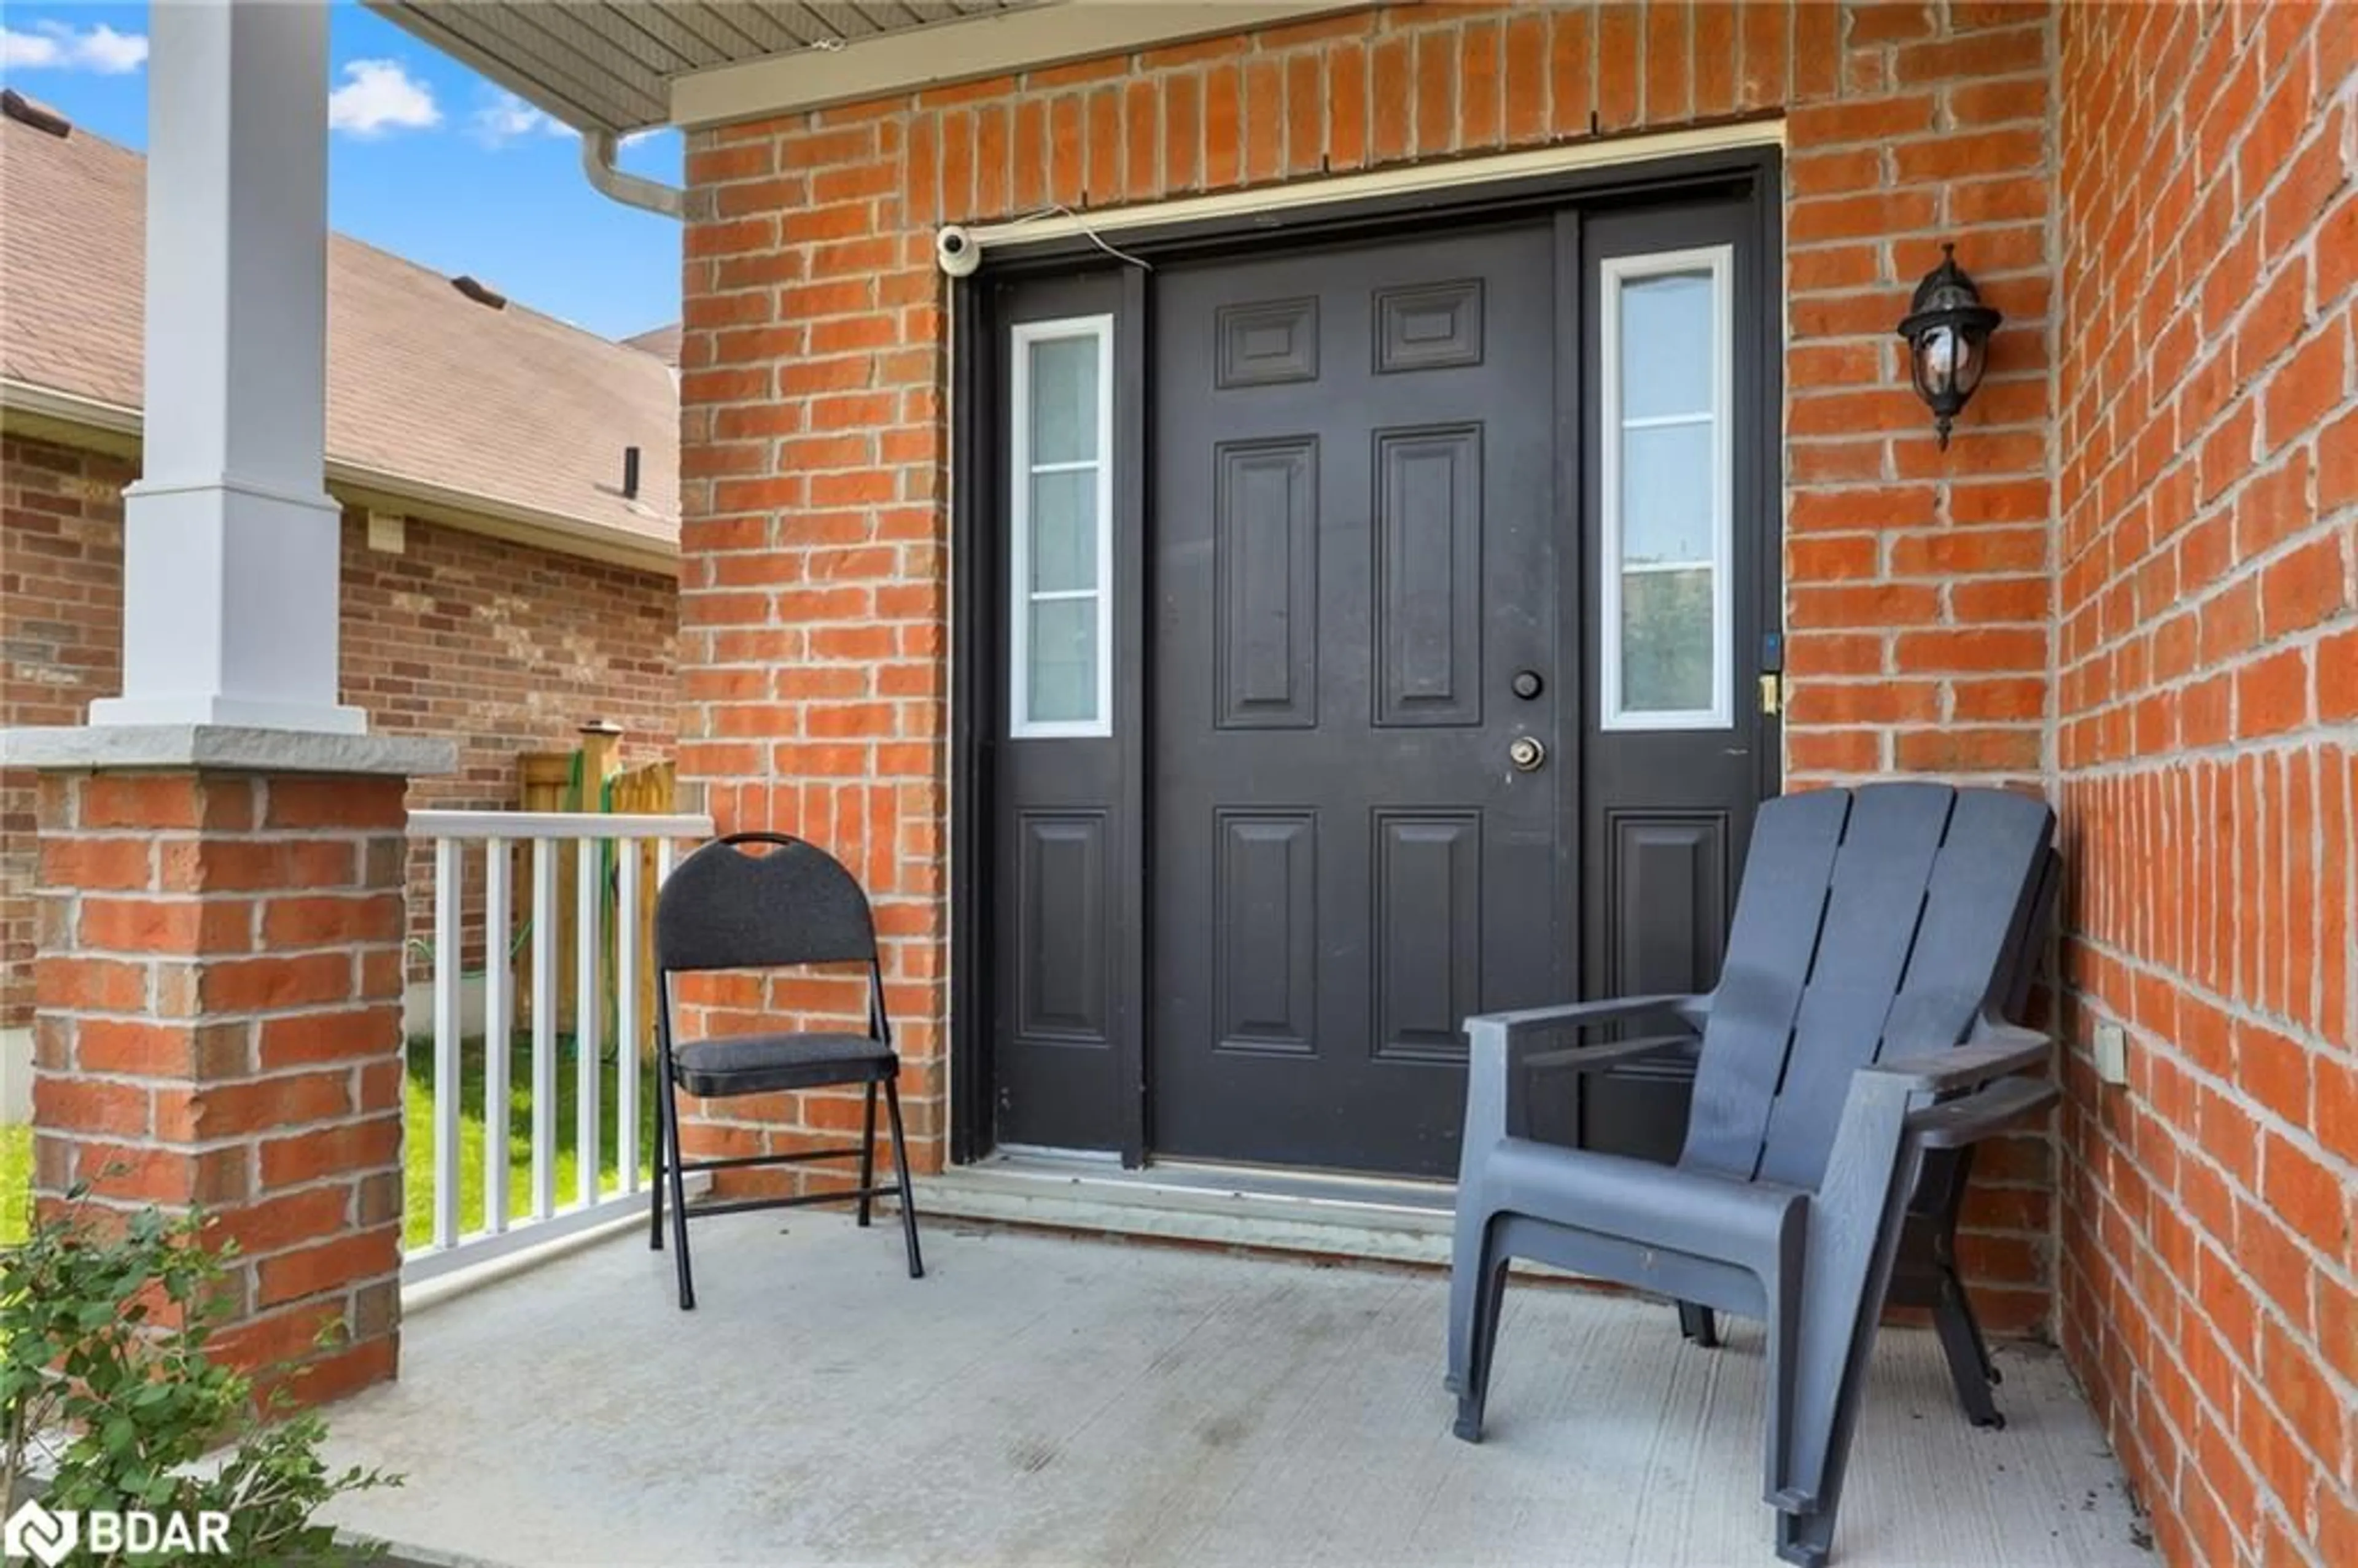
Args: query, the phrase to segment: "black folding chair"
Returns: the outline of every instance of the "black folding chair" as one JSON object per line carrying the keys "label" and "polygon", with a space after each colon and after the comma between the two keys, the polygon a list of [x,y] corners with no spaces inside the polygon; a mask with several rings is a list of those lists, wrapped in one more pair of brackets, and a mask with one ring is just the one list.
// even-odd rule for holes
{"label": "black folding chair", "polygon": [[[684,1184],[685,1173],[848,1159],[860,1161],[855,1190],[699,1204],[696,1217],[856,1199],[858,1225],[868,1227],[874,1196],[898,1195],[911,1279],[924,1277],[896,1083],[899,1063],[892,1046],[871,909],[858,881],[839,861],[805,840],[758,831],[730,836],[703,846],[675,869],[658,897],[655,925],[658,1048],[663,1076],[650,1247],[662,1249],[666,1182],[672,1212],[680,1307],[695,1307]],[[723,1036],[677,1045],[673,1039],[670,976],[676,972],[778,968],[831,962],[865,962],[869,971],[868,1033],[782,1033]],[[866,1086],[864,1132],[860,1146],[687,1162],[680,1155],[678,1093],[710,1098],[854,1084]],[[896,1182],[892,1188],[875,1186],[873,1162],[878,1087],[888,1107]],[[767,853],[748,854],[744,846],[769,846]]]}

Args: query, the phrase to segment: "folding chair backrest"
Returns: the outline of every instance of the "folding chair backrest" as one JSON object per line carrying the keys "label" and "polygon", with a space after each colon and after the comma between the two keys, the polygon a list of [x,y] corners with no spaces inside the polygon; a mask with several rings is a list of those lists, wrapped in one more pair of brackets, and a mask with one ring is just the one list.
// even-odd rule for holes
{"label": "folding chair backrest", "polygon": [[1704,1038],[1682,1165],[1813,1188],[1823,1173],[1853,1072],[1862,1065],[1962,1043],[1980,1011],[2006,1012],[2027,980],[2022,969],[2050,874],[2054,814],[2041,800],[2011,792],[1912,783],[1807,792],[1766,803],[1758,814],[1720,982]]}
{"label": "folding chair backrest", "polygon": [[[655,919],[656,963],[665,971],[774,968],[832,961],[871,960],[876,953],[873,920],[868,899],[853,875],[833,857],[806,841],[775,833],[743,833],[714,840],[698,849],[675,868],[659,895]],[[769,845],[768,853],[749,855],[742,846]]]}

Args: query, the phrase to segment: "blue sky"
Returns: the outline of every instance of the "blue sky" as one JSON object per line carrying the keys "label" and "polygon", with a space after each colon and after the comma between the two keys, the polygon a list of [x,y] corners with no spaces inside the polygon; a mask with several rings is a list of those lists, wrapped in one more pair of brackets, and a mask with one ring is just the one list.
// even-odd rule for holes
{"label": "blue sky", "polygon": [[[520,302],[613,338],[673,320],[678,312],[679,235],[674,222],[617,204],[595,191],[579,172],[578,140],[472,71],[348,0],[334,0],[331,31],[330,222],[336,229],[447,274],[471,273]],[[78,125],[132,147],[146,147],[146,5],[6,0],[0,73],[10,86],[59,109]],[[625,146],[622,167],[676,184],[680,177],[679,138],[666,132]]]}

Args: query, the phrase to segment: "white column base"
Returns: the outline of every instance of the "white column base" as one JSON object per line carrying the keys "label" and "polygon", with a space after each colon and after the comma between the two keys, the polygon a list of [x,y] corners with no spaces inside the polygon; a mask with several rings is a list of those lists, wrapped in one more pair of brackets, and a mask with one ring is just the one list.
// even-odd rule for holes
{"label": "white column base", "polygon": [[192,694],[184,696],[94,699],[89,707],[89,724],[108,727],[162,726],[304,731],[322,734],[358,735],[366,733],[366,713],[351,706],[257,701],[213,694]]}
{"label": "white column base", "polygon": [[229,479],[192,483],[142,481],[125,491],[124,696],[92,703],[92,725],[196,725],[353,734],[366,730],[365,712],[336,702],[341,508],[324,492],[293,493]]}

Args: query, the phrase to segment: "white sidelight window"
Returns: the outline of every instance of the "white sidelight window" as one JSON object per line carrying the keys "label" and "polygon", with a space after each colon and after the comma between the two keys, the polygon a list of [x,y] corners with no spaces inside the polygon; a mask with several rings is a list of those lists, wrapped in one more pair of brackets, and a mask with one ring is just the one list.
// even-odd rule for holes
{"label": "white sidelight window", "polygon": [[1010,651],[1010,733],[1012,738],[1103,737],[1112,733],[1112,317],[1099,315],[1019,324],[1011,329]]}
{"label": "white sidelight window", "polygon": [[1733,724],[1733,627],[1732,250],[1723,245],[1603,260],[1601,297],[1601,623],[1602,724],[1608,730],[1726,729]]}

